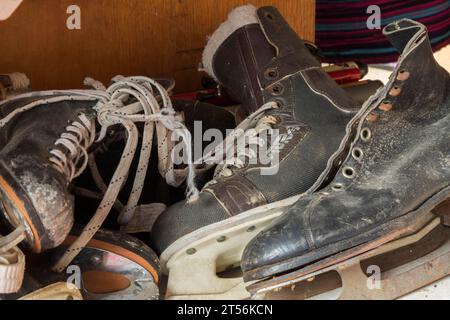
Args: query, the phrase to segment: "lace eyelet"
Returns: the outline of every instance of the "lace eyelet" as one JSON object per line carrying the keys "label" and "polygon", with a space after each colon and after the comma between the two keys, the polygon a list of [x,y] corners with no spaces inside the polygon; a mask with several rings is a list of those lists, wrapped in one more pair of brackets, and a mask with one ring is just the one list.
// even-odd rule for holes
{"label": "lace eyelet", "polygon": [[374,113],[370,113],[366,118],[367,121],[372,122],[372,123],[377,121],[379,117],[378,114]]}
{"label": "lace eyelet", "polygon": [[272,102],[276,104],[275,110],[276,109],[280,109],[284,106],[283,101],[279,100],[281,99],[274,98],[274,99],[269,100],[269,102]]}
{"label": "lace eyelet", "polygon": [[279,76],[278,70],[275,68],[270,68],[265,71],[264,75],[267,80],[273,80],[278,78]]}
{"label": "lace eyelet", "polygon": [[335,184],[332,186],[332,188],[335,192],[336,191],[342,191],[344,189],[344,185],[343,185],[339,183]]}
{"label": "lace eyelet", "polygon": [[384,101],[383,101],[381,105],[379,107],[380,110],[387,112],[391,110],[392,110],[393,106],[391,102],[387,100],[386,100]]}
{"label": "lace eyelet", "polygon": [[355,160],[360,161],[362,161],[364,156],[364,153],[362,149],[360,148],[354,148],[352,151],[352,156]]}
{"label": "lace eyelet", "polygon": [[401,87],[397,86],[395,86],[390,90],[389,95],[394,97],[399,96],[402,90]]}
{"label": "lace eyelet", "polygon": [[271,14],[273,13],[267,12],[263,15],[269,20],[272,21],[274,20],[274,16]]}
{"label": "lace eyelet", "polygon": [[345,178],[352,179],[356,176],[356,172],[354,168],[350,167],[344,167],[342,171],[342,175],[343,174]]}
{"label": "lace eyelet", "polygon": [[410,73],[407,71],[403,69],[401,70],[400,70],[397,76],[397,80],[401,81],[405,81],[410,77]]}
{"label": "lace eyelet", "polygon": [[270,92],[275,96],[279,96],[283,94],[284,92],[284,86],[281,84],[276,84],[271,87],[270,88]]}
{"label": "lace eyelet", "polygon": [[361,134],[360,134],[362,141],[367,142],[369,142],[372,136],[372,133],[370,129],[368,128],[364,128],[361,130]]}

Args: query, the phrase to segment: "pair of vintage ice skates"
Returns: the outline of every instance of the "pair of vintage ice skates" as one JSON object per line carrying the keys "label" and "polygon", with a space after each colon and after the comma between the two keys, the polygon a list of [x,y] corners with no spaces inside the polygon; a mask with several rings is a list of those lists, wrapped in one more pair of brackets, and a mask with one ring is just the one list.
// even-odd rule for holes
{"label": "pair of vintage ice skates", "polygon": [[[206,168],[192,164],[177,167],[170,156],[175,145],[168,135],[178,133],[188,158],[192,159],[190,135],[180,114],[173,109],[166,87],[147,78],[122,78],[107,89],[94,82],[99,90],[36,93],[14,99],[2,105],[2,150],[0,154],[0,185],[4,215],[13,232],[0,240],[3,252],[22,252],[15,246],[23,239],[35,253],[57,247],[68,237],[73,221],[73,204],[68,187],[89,165],[95,177],[95,166],[88,158],[98,143],[114,139],[111,133],[121,126],[126,130],[125,149],[109,185],[97,180],[102,195],[100,207],[87,225],[55,259],[54,270],[61,272],[78,259],[77,265],[87,265],[90,272],[100,264],[83,263],[83,253],[89,248],[121,255],[143,268],[143,278],[158,284],[158,265],[154,259],[132,259],[124,251],[95,244],[95,235],[114,207],[119,206],[118,223],[124,227],[135,219],[144,224],[147,216],[137,214],[155,131],[157,142],[160,174],[173,186],[187,181],[188,199],[171,206],[159,216],[150,234],[150,245],[160,256],[162,271],[169,277],[164,297],[174,299],[310,298],[342,287],[341,298],[397,298],[446,276],[449,270],[448,231],[441,223],[448,224],[445,201],[449,196],[447,178],[450,174],[448,151],[450,75],[434,61],[425,26],[407,19],[386,26],[384,33],[402,55],[388,84],[379,90],[362,106],[326,74],[301,40],[275,8],[246,6],[235,9],[210,39],[203,55],[203,66],[241,105],[236,117],[240,123],[227,139],[205,155]],[[118,198],[130,172],[139,139],[141,149],[129,200],[125,206],[118,205]],[[193,175],[218,162],[213,178],[198,193]],[[114,278],[112,270],[105,270],[123,292],[139,281],[126,270],[119,272],[126,280]],[[238,149],[224,161],[218,160],[236,140],[246,141],[244,150]],[[84,294],[109,292],[113,290],[94,289],[96,281],[83,286]],[[368,285],[367,270],[379,275],[372,286]],[[267,146],[264,157],[249,146]],[[135,122],[143,123],[140,137]],[[96,136],[96,126],[102,127]]]}
{"label": "pair of vintage ice skates", "polygon": [[[152,244],[161,255],[162,266],[169,275],[167,295],[173,298],[307,298],[343,286],[342,298],[397,298],[448,275],[447,230],[438,224],[433,209],[448,198],[448,186],[447,143],[450,76],[434,60],[425,27],[419,23],[405,19],[387,26],[383,32],[402,55],[388,83],[361,106],[329,79],[276,9],[243,7],[232,12],[227,20],[211,37],[204,53],[204,66],[242,105],[240,112],[245,116],[259,114],[257,127],[262,124],[269,130],[279,129],[280,137],[272,146],[279,156],[276,175],[263,175],[263,165],[237,163],[217,167],[215,179],[203,189],[197,201],[180,203],[169,208],[158,220],[152,233]],[[362,265],[366,260],[373,262],[366,267],[378,272],[380,282],[373,291],[367,284],[370,279]],[[426,237],[431,244],[415,255],[402,252],[402,247],[408,250]],[[394,270],[397,266],[420,257],[420,252],[427,257],[415,261],[412,270]],[[324,285],[317,282],[336,270],[342,275]],[[381,258],[382,254],[403,258],[389,264]],[[244,278],[232,277],[231,270],[240,267]],[[438,261],[446,262],[445,267],[428,268],[431,262],[434,267]],[[430,235],[438,237],[434,242],[429,239]]]}

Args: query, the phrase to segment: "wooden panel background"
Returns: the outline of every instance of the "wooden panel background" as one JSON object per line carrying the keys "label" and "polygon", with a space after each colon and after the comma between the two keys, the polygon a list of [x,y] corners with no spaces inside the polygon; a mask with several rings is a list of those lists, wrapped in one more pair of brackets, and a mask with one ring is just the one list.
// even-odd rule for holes
{"label": "wooden panel background", "polygon": [[[200,74],[196,71],[208,35],[212,33],[225,18],[231,9],[249,2],[244,0],[25,0],[14,15],[8,20],[0,22],[0,72],[4,73],[17,71],[24,72],[30,77],[34,89],[80,88],[85,76],[90,76],[107,83],[114,75],[145,75],[155,77],[174,77],[177,81],[177,91],[196,89],[199,85]],[[314,0],[252,0],[255,6],[274,5],[278,7],[299,34],[306,39],[314,40],[314,23],[315,9]],[[81,30],[70,30],[66,29],[67,7],[73,3],[81,7]]]}

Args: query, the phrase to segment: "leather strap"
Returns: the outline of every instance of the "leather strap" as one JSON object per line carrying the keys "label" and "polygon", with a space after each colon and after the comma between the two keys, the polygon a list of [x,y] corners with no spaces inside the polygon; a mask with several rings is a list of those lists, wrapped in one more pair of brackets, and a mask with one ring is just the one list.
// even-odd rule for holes
{"label": "leather strap", "polygon": [[261,191],[247,179],[238,174],[228,179],[223,183],[210,186],[204,190],[214,195],[224,207],[231,216],[233,216],[251,209],[267,204],[267,201]]}

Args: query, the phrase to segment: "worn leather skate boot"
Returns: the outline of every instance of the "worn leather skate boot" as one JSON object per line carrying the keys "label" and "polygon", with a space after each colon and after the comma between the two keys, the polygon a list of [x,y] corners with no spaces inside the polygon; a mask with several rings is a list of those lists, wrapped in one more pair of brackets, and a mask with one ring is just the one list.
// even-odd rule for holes
{"label": "worn leather skate boot", "polygon": [[[227,164],[218,166],[215,178],[200,193],[198,199],[179,203],[169,208],[157,221],[151,233],[153,248],[160,252],[162,264],[169,276],[168,297],[177,298],[242,298],[248,295],[243,288],[242,278],[219,278],[216,274],[237,266],[246,243],[272,220],[282,212],[282,208],[294,203],[302,193],[314,186],[316,181],[325,169],[329,158],[338,148],[348,122],[356,113],[356,103],[326,74],[298,36],[274,7],[268,7],[257,10],[250,5],[236,9],[230,14],[229,19],[211,37],[204,54],[204,66],[228,91],[236,100],[242,102],[242,112],[245,116],[252,114],[237,128],[244,128],[244,136],[256,134],[256,143],[269,140],[258,139],[265,132],[279,131],[279,139],[272,142],[266,153],[279,156],[279,163],[263,164],[260,160],[253,163],[243,161],[241,156],[235,154],[235,159],[227,159]],[[276,174],[265,174],[264,169],[275,169]]]}
{"label": "worn leather skate boot", "polygon": [[25,225],[26,235],[26,242],[33,251],[38,253],[58,245],[63,241],[72,227],[73,221],[73,200],[67,189],[70,178],[62,172],[52,163],[50,150],[55,147],[55,143],[69,124],[78,120],[90,124],[93,118],[93,107],[97,101],[61,101],[50,103],[50,100],[58,101],[58,96],[46,96],[42,97],[32,97],[16,99],[1,105],[1,118],[3,119],[20,108],[42,99],[49,99],[49,104],[19,114],[1,128],[0,133],[0,143],[2,147],[0,153],[0,188],[2,211],[10,226],[15,228],[21,225]]}
{"label": "worn leather skate boot", "polygon": [[414,225],[424,220],[434,207],[450,197],[450,165],[449,161],[450,143],[448,136],[450,132],[450,75],[435,62],[425,26],[411,20],[405,19],[388,25],[383,32],[402,55],[387,85],[372,98],[368,100],[359,114],[349,125],[350,130],[341,143],[344,147],[335,153],[329,162],[326,175],[321,178],[318,185],[325,183],[328,177],[335,176],[328,186],[318,192],[305,195],[296,203],[267,230],[261,233],[251,241],[245,250],[242,261],[245,279],[251,281],[285,273],[313,263],[319,268],[321,264],[326,265],[372,249],[396,238]]}

